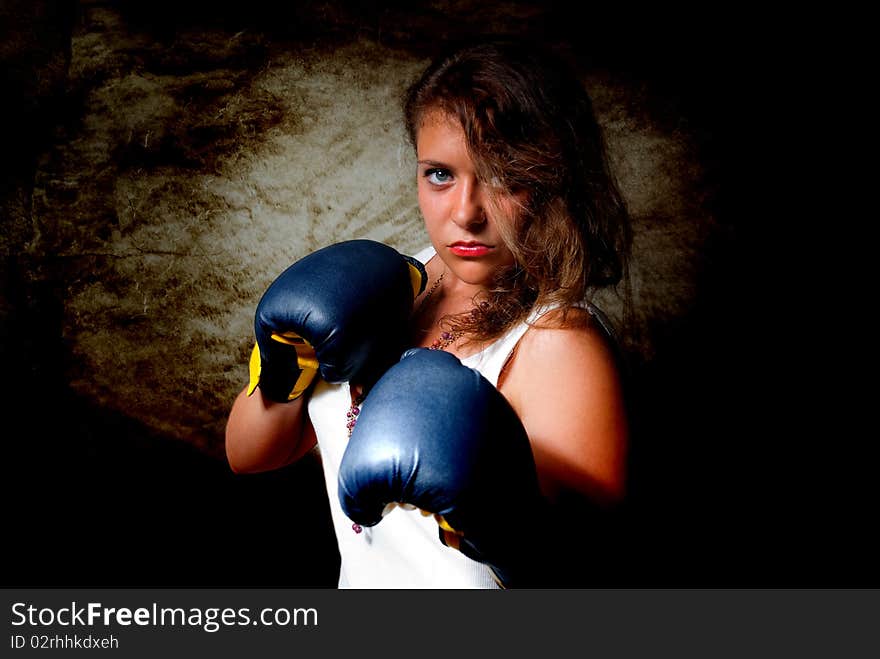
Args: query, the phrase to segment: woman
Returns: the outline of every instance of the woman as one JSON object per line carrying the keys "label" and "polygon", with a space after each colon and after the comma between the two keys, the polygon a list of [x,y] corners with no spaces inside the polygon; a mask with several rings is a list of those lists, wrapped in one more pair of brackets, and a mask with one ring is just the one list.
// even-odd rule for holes
{"label": "woman", "polygon": [[[565,520],[569,501],[585,502],[596,511],[623,501],[626,489],[627,421],[615,350],[597,312],[587,301],[596,288],[617,284],[624,273],[630,237],[625,207],[609,172],[601,136],[588,96],[576,78],[551,55],[523,43],[493,42],[461,48],[435,61],[408,91],[405,103],[406,127],[417,154],[418,199],[431,245],[416,257],[428,275],[408,317],[408,346],[446,351],[480,372],[506,399],[528,436],[543,500]],[[373,378],[364,376],[358,381],[329,384],[324,378],[290,403],[273,403],[251,386],[235,400],[227,428],[227,455],[235,472],[252,472],[281,467],[320,445],[342,563],[340,586],[391,587],[494,587],[493,571],[450,547],[456,544],[448,529],[438,534],[435,519],[404,507],[392,511],[374,528],[353,528],[335,498],[338,472],[348,438]],[[343,409],[350,409],[348,434],[342,436],[338,421]]]}

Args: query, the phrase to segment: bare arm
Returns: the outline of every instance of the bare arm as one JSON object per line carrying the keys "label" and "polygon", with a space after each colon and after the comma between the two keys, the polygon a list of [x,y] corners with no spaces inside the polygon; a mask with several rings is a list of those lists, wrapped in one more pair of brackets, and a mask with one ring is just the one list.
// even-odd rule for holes
{"label": "bare arm", "polygon": [[244,387],[235,400],[227,422],[225,443],[227,459],[232,470],[237,473],[255,473],[279,468],[298,460],[314,447],[316,441],[315,434],[308,416],[306,402],[309,396],[305,395],[290,403],[277,403],[264,398],[258,386],[249,398]]}
{"label": "bare arm", "polygon": [[567,491],[582,495],[595,503],[612,504],[620,501],[625,493],[628,428],[620,380],[613,357],[600,330],[591,323],[584,313],[582,320],[563,327],[531,328],[522,338],[501,387],[520,417],[531,441],[542,490],[551,502]]}

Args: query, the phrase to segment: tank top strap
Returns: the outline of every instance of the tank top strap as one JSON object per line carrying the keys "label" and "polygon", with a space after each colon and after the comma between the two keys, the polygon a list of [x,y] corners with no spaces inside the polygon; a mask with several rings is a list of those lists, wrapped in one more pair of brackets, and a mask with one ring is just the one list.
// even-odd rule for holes
{"label": "tank top strap", "polygon": [[544,314],[550,311],[553,307],[541,307],[532,311],[526,321],[520,322],[483,350],[461,360],[463,364],[477,370],[496,387],[502,370],[513,353],[516,346],[529,327]]}

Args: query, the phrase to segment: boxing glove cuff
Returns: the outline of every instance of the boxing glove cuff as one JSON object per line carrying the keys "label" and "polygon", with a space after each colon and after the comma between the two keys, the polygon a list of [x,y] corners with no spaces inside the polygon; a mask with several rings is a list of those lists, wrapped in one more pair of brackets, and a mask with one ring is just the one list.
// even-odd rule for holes
{"label": "boxing glove cuff", "polygon": [[268,398],[281,402],[294,400],[300,397],[309,387],[318,371],[319,365],[315,352],[309,343],[293,332],[287,332],[283,334],[271,333],[270,338],[278,343],[290,346],[297,353],[296,366],[291,365],[287,373],[281,373],[280,377],[272,378],[262,377],[262,363],[259,346],[255,343],[249,362],[249,382],[246,396],[251,396],[259,384],[266,393]]}

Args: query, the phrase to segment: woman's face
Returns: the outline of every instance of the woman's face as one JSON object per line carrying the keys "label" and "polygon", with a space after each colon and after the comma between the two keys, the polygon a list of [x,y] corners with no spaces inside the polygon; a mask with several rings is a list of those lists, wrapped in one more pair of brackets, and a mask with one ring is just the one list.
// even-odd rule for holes
{"label": "woman's face", "polygon": [[502,241],[496,223],[514,221],[518,201],[512,197],[500,198],[500,211],[504,218],[493,217],[498,212],[491,210],[486,183],[477,179],[474,164],[469,156],[463,130],[458,122],[441,111],[427,113],[417,133],[418,186],[418,200],[430,239],[439,256],[459,279],[470,285],[487,286],[498,269],[513,264],[515,258]]}

